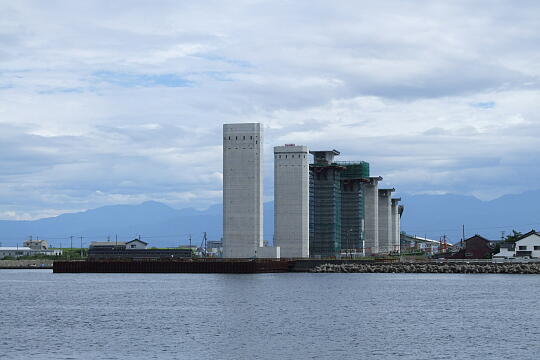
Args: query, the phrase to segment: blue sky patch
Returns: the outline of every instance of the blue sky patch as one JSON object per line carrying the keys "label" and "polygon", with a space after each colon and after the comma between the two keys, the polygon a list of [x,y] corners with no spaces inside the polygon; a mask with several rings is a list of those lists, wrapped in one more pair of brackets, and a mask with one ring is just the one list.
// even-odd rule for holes
{"label": "blue sky patch", "polygon": [[105,82],[124,87],[152,87],[156,86],[175,87],[188,87],[192,85],[192,82],[175,74],[148,74],[126,73],[106,71],[99,71],[92,74],[99,81]]}
{"label": "blue sky patch", "polygon": [[495,102],[491,101],[487,102],[481,102],[471,103],[471,106],[474,107],[484,109],[490,109],[495,107]]}

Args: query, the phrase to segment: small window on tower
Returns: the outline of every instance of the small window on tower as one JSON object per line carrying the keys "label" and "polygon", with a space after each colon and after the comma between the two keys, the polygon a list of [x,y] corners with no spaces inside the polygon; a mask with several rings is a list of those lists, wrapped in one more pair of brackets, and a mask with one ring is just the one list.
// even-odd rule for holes
{"label": "small window on tower", "polygon": [[238,136],[236,136],[236,140],[238,140]]}
{"label": "small window on tower", "polygon": [[244,135],[243,138],[244,141],[246,139]]}
{"label": "small window on tower", "polygon": [[253,136],[250,136],[250,140],[254,139],[253,138]]}

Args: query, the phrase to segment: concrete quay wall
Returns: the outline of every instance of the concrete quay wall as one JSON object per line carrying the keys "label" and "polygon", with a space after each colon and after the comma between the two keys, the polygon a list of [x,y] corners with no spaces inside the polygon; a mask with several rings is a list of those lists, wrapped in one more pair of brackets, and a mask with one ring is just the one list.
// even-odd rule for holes
{"label": "concrete quay wall", "polygon": [[53,260],[46,260],[38,259],[36,260],[0,260],[0,269],[52,269],[53,265]]}

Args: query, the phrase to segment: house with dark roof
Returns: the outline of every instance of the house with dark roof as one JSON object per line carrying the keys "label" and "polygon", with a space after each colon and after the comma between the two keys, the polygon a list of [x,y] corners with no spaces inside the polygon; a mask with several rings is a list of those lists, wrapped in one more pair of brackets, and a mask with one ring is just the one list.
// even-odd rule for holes
{"label": "house with dark roof", "polygon": [[463,245],[460,250],[455,253],[447,258],[452,259],[483,259],[490,258],[494,247],[493,242],[477,234],[463,241]]}

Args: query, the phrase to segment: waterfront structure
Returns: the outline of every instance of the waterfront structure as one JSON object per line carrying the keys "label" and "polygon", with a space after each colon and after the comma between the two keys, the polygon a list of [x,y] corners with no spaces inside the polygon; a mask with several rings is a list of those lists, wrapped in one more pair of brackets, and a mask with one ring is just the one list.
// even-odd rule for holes
{"label": "waterfront structure", "polygon": [[391,206],[391,193],[395,191],[395,189],[378,189],[378,227],[379,249],[379,253],[389,253],[393,251],[392,219]]}
{"label": "waterfront structure", "polygon": [[223,124],[223,242],[224,258],[248,258],[257,256],[257,249],[263,245],[263,170],[262,162],[263,154],[263,134],[261,124],[257,123],[243,123],[239,124]]}
{"label": "waterfront structure", "polygon": [[263,133],[261,124],[257,123],[223,124],[223,257],[228,258],[279,258],[279,248],[264,246],[263,237]]}
{"label": "waterfront structure", "polygon": [[379,210],[378,202],[379,198],[378,193],[378,183],[384,178],[380,177],[368,177],[368,182],[364,184],[365,212],[364,222],[365,224],[365,246],[364,253],[367,256],[379,253]]}
{"label": "waterfront structure", "polygon": [[3,259],[5,257],[13,257],[17,258],[23,256],[43,255],[50,256],[60,256],[64,252],[60,249],[50,249],[42,250],[38,249],[38,250],[25,246],[22,247],[0,247],[0,259]]}
{"label": "waterfront structure", "polygon": [[100,247],[109,247],[113,246],[118,247],[124,249],[126,248],[126,242],[120,241],[115,241],[111,242],[111,241],[104,242],[96,241],[92,241],[89,245],[89,249]]}
{"label": "waterfront structure", "polygon": [[400,252],[400,219],[403,212],[403,206],[399,205],[399,201],[401,201],[401,198],[391,198],[391,210],[392,234],[391,238],[392,248],[394,252]]}
{"label": "waterfront structure", "polygon": [[96,241],[92,241],[89,246],[89,250],[96,248],[110,248],[112,247],[125,250],[143,249],[147,248],[148,243],[145,242],[136,238],[128,242],[118,241],[110,241],[104,242]]}
{"label": "waterfront structure", "polygon": [[274,245],[280,247],[280,256],[284,258],[304,258],[309,257],[309,155],[307,146],[297,146],[290,144],[288,145],[274,147]]}
{"label": "waterfront structure", "polygon": [[343,162],[341,161],[336,163],[346,168],[341,173],[341,249],[342,254],[353,257],[363,255],[364,244],[365,210],[364,183],[369,182],[369,164],[363,161],[355,162]]}
{"label": "waterfront structure", "polygon": [[0,260],[6,258],[4,257],[9,257],[18,258],[18,257],[34,255],[37,252],[28,247],[0,247]]}
{"label": "waterfront structure", "polygon": [[128,242],[111,241],[105,242],[91,242],[89,246],[88,255],[88,259],[162,259],[185,258],[190,258],[192,255],[192,249],[188,248],[153,249],[147,249],[147,243],[138,239],[135,239]]}
{"label": "waterfront structure", "polygon": [[310,151],[314,156],[314,162],[310,166],[309,239],[309,245],[310,257],[334,257],[341,253],[342,240],[341,235],[341,172],[346,168],[334,162],[334,156],[341,154],[336,150],[331,150],[327,151]]}

